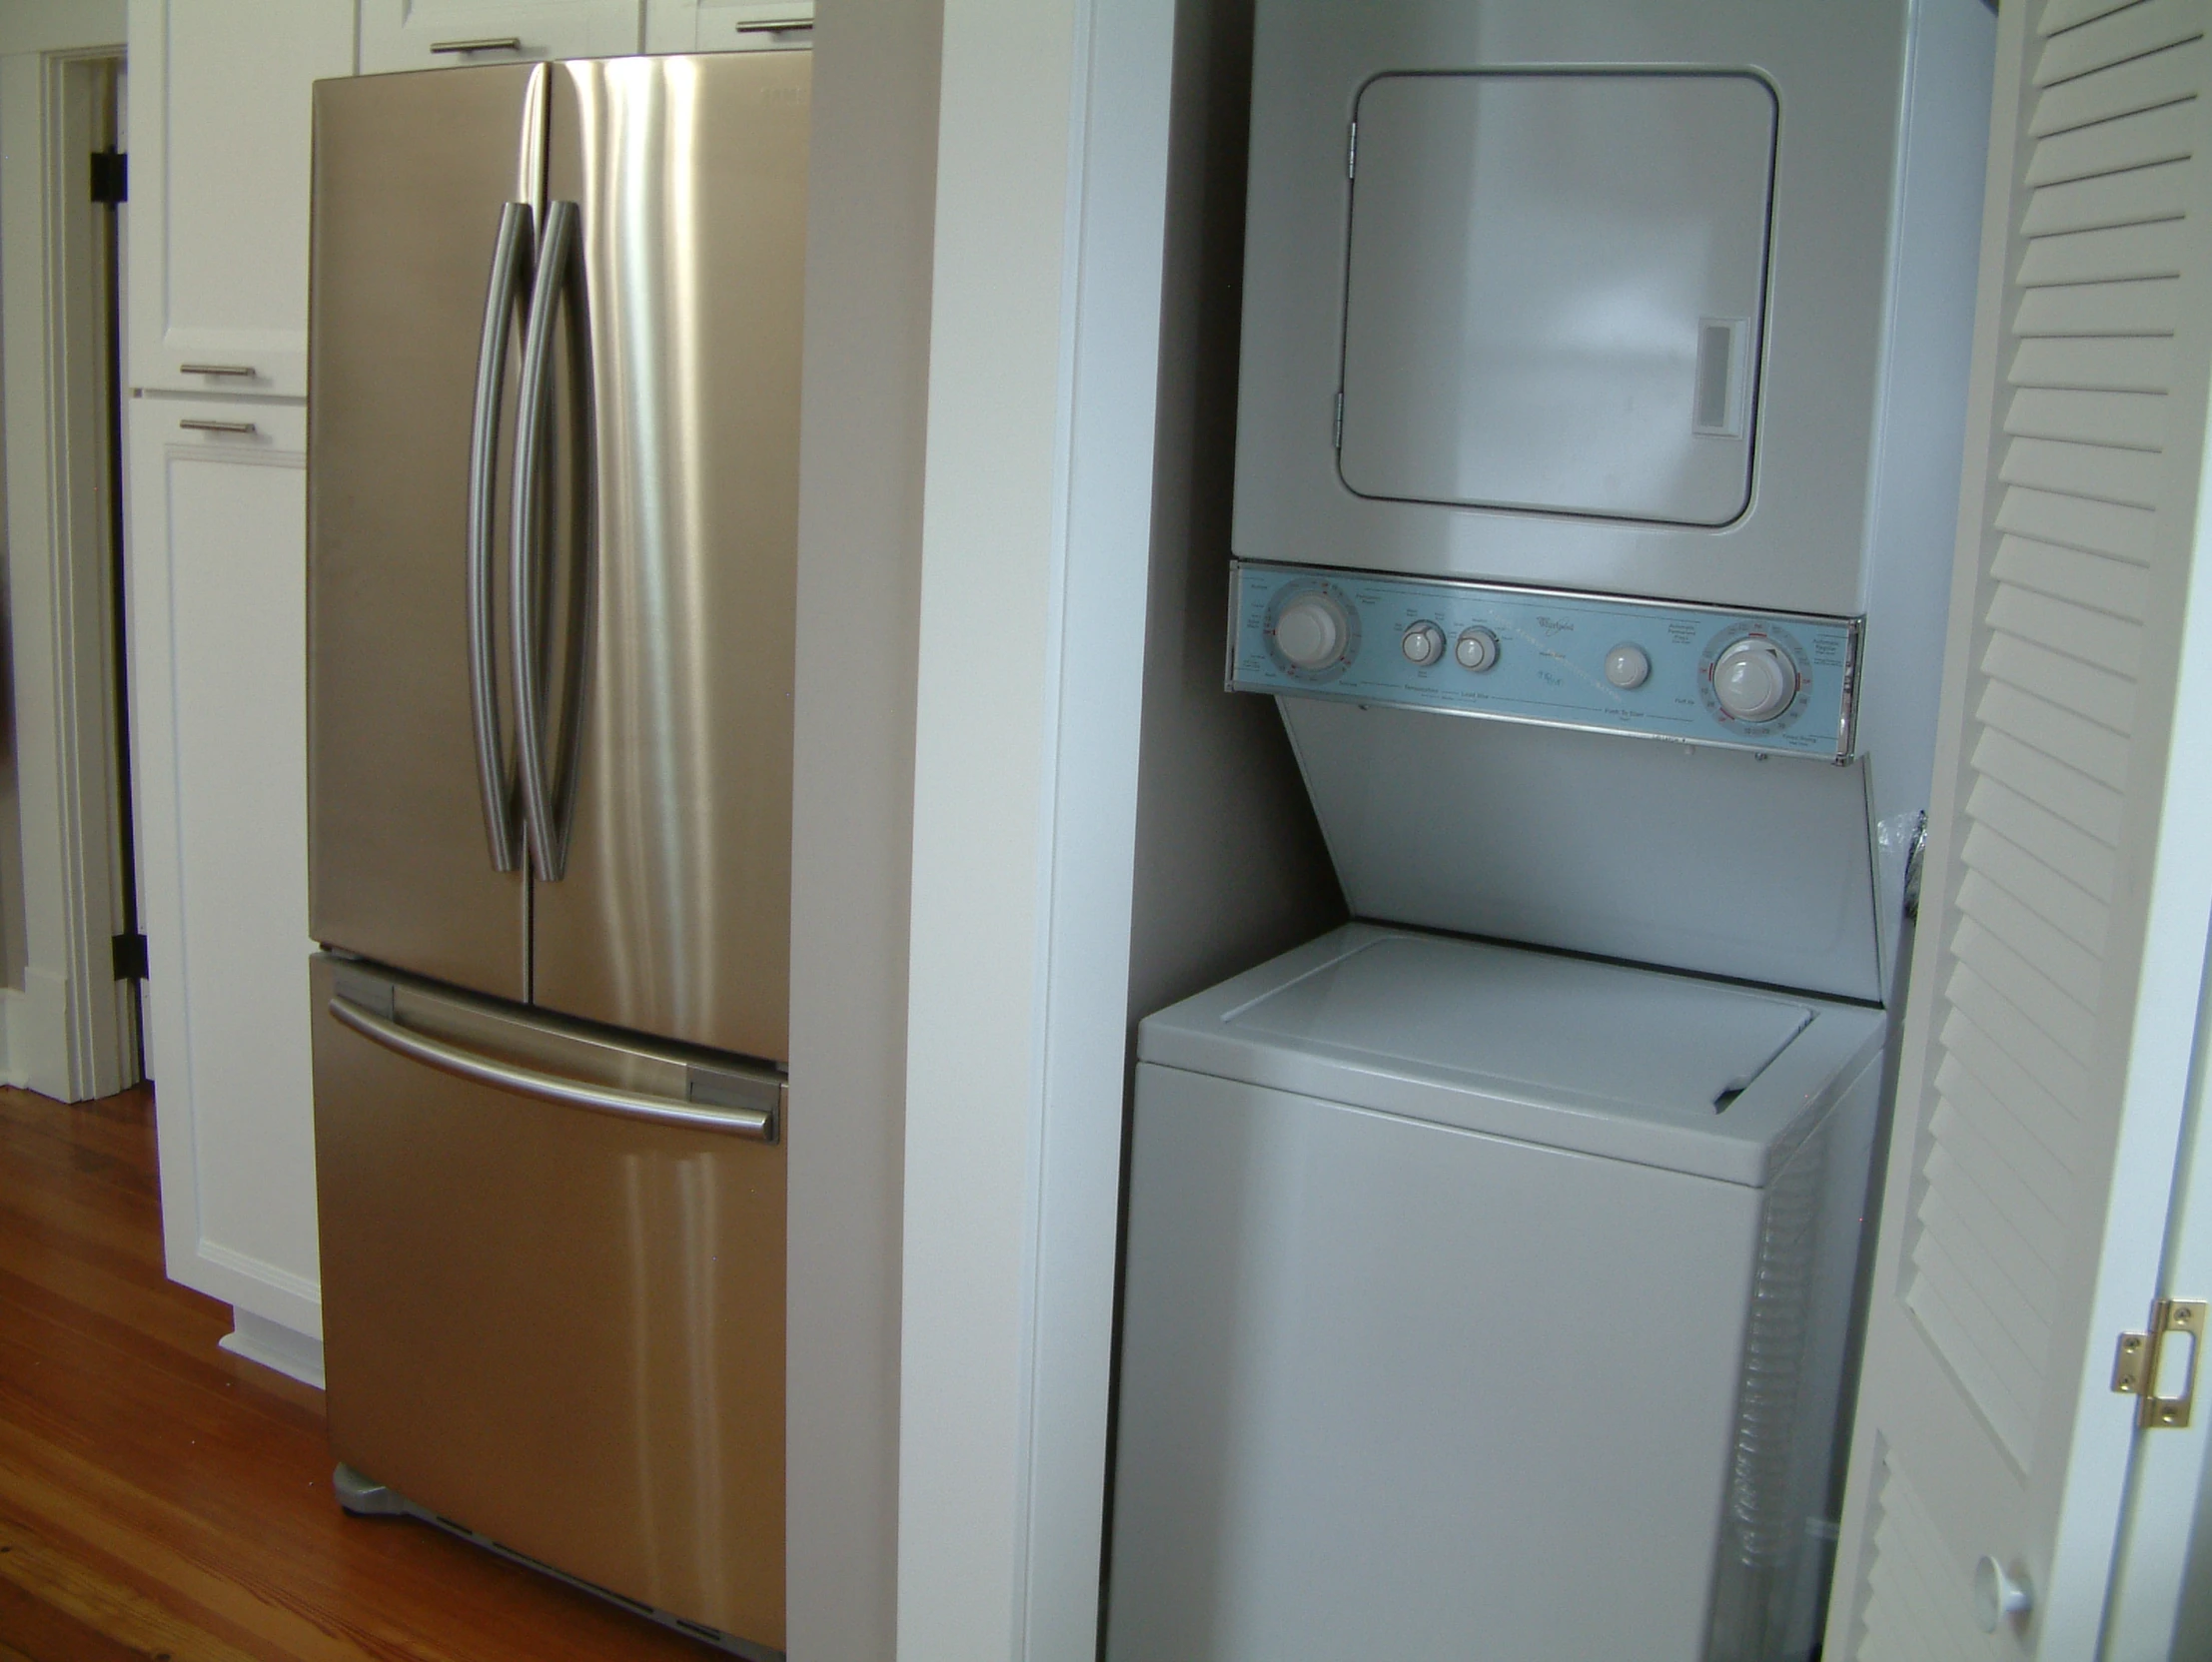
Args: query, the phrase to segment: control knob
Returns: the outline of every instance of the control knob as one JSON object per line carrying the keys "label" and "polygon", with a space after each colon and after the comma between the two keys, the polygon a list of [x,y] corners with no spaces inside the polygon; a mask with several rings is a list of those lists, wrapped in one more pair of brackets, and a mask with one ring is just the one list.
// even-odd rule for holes
{"label": "control knob", "polygon": [[1468,628],[1459,635],[1455,648],[1456,661],[1470,671],[1486,671],[1498,661],[1500,647],[1496,635],[1487,628],[1478,626]]}
{"label": "control knob", "polygon": [[1434,622],[1420,621],[1408,628],[1402,638],[1402,653],[1409,661],[1418,666],[1426,666],[1436,662],[1444,653],[1445,639],[1440,628]]}
{"label": "control knob", "polygon": [[1649,679],[1652,667],[1649,655],[1641,646],[1632,642],[1619,644],[1609,653],[1605,663],[1605,674],[1611,685],[1624,690],[1632,690],[1641,686]]}
{"label": "control knob", "polygon": [[1349,620],[1343,606],[1328,593],[1315,591],[1300,595],[1284,606],[1275,623],[1274,639],[1284,656],[1294,668],[1311,671],[1322,668],[1337,660],[1350,634]]}
{"label": "control knob", "polygon": [[1783,650],[1763,637],[1747,636],[1726,647],[1713,662],[1711,679],[1714,695],[1722,710],[1735,719],[1760,723],[1780,716],[1794,702],[1799,685],[1795,664]]}

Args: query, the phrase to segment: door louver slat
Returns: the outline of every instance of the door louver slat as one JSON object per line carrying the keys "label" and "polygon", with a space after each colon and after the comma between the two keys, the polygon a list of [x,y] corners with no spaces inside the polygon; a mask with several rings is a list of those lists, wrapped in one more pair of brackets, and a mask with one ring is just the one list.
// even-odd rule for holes
{"label": "door louver slat", "polygon": [[1975,782],[1964,811],[1977,827],[1985,826],[2042,862],[2047,870],[2066,873],[2065,879],[2102,903],[2109,902],[2113,877],[2113,851],[2110,846],[2002,783],[1993,773],[1985,772]]}
{"label": "door louver slat", "polygon": [[1893,1460],[1884,1457],[1875,1503],[1878,1512],[1867,1576],[1874,1595],[1866,1612],[1857,1655],[1865,1662],[1963,1662],[1995,1655],[1991,1642],[1972,1626],[1970,1590],[1952,1560],[1940,1530]]}
{"label": "door louver slat", "polygon": [[2094,955],[2104,951],[2108,910],[2101,901],[1982,821],[1974,819],[1960,854],[1963,865],[2002,892],[2020,899],[2039,918]]}
{"label": "door louver slat", "polygon": [[2091,124],[2181,102],[2196,95],[2199,71],[2193,60],[2193,42],[2127,61],[2050,87],[2038,99],[2028,130],[2031,136],[2039,138],[2082,128]]}
{"label": "door louver slat", "polygon": [[2024,182],[2035,187],[2063,184],[2080,179],[2184,159],[2192,154],[2192,132],[2186,105],[2167,105],[2045,139],[2037,146]]}
{"label": "door louver slat", "polygon": [[2196,38],[2203,33],[2200,10],[2185,0],[2136,0],[2091,21],[2050,37],[2038,60],[2031,84],[2043,89]]}

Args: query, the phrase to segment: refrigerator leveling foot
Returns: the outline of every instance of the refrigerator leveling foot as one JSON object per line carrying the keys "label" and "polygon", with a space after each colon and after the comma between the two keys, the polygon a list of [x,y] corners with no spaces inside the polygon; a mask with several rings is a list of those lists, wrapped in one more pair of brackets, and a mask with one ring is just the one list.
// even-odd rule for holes
{"label": "refrigerator leveling foot", "polygon": [[334,1470],[333,1487],[340,1506],[350,1514],[365,1516],[404,1516],[410,1511],[405,1501],[390,1489],[366,1477],[347,1464],[341,1463]]}

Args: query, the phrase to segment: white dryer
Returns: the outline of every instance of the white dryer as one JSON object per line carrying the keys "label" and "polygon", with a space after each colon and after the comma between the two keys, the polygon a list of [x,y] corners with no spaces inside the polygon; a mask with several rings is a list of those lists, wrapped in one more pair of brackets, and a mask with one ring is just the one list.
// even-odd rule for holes
{"label": "white dryer", "polygon": [[1326,1662],[1481,1657],[1487,1662],[1672,1662],[1806,1654],[1828,1567],[1821,1521],[1834,1515],[1835,1412],[1875,1104],[1882,1017],[1866,1008],[1546,952],[1353,924],[1146,1020],[1140,1036],[1108,1631],[1111,1662]]}

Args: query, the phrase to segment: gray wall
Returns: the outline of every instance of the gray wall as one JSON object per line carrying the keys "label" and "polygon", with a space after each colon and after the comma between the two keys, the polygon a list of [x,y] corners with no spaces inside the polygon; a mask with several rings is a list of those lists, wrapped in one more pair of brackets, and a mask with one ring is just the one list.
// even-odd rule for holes
{"label": "gray wall", "polygon": [[1131,1022],[1330,928],[1345,917],[1343,901],[1272,699],[1224,691],[1252,15],[1252,0],[1183,0],[1178,11],[1154,508],[1130,972]]}
{"label": "gray wall", "polygon": [[[1253,0],[1181,0],[1178,9],[1169,173],[1160,375],[1129,978],[1130,1043],[1125,1092],[1133,1085],[1136,1023],[1143,1017],[1325,931],[1349,915],[1273,700],[1224,691]],[[1111,1441],[1106,1574],[1111,1575]]]}
{"label": "gray wall", "polygon": [[922,477],[942,0],[822,0],[816,25],[801,455],[795,730],[786,1453],[789,1649],[792,1662],[889,1662],[895,1641],[899,1307],[906,987]]}

